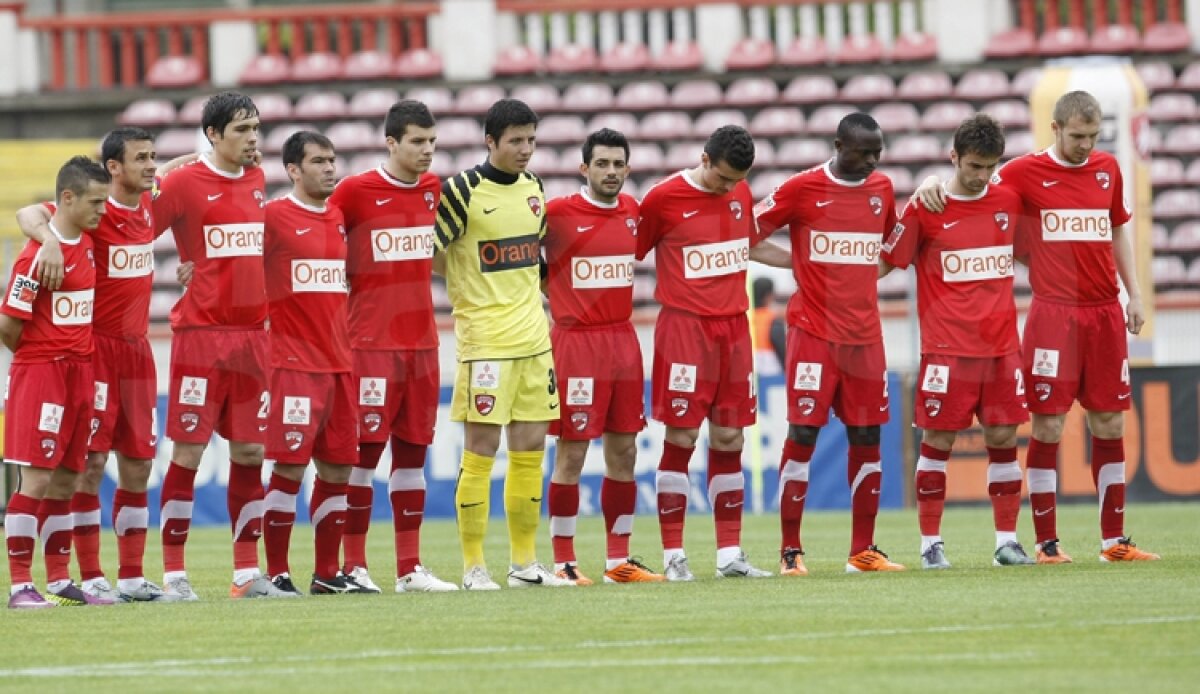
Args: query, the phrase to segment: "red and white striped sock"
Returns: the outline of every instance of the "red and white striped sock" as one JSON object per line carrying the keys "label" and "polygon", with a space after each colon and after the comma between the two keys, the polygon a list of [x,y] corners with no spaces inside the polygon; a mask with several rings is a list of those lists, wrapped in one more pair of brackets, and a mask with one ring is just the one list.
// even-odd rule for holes
{"label": "red and white striped sock", "polygon": [[347,485],[330,483],[319,478],[315,480],[313,494],[310,503],[310,520],[314,528],[315,572],[321,578],[331,578],[338,573],[340,546],[345,527]]}
{"label": "red and white striped sock", "polygon": [[420,561],[420,534],[426,498],[426,483],[423,470],[428,446],[409,443],[393,436],[391,440],[392,450],[392,462],[389,480],[389,496],[392,508],[395,552],[397,561],[397,576],[401,577],[413,572]]}
{"label": "red and white striped sock", "polygon": [[163,480],[160,502],[160,530],[163,554],[164,572],[169,577],[173,574],[183,574],[185,570],[185,546],[188,538],[193,511],[194,481],[197,471],[172,462],[169,466]]}
{"label": "red and white striped sock", "polygon": [[133,492],[118,488],[113,496],[112,521],[117,540],[119,562],[118,579],[129,580],[144,579],[143,561],[144,557],[149,515],[148,510],[148,496],[146,492]]}
{"label": "red and white striped sock", "polygon": [[72,497],[70,505],[74,525],[73,536],[75,551],[83,582],[104,576],[100,558],[100,532],[101,510],[100,501],[97,495],[77,490]]}
{"label": "red and white striped sock", "polygon": [[262,535],[262,518],[264,507],[265,492],[261,480],[261,467],[252,465],[242,465],[230,460],[229,486],[227,492],[227,505],[232,528],[234,568],[235,572],[252,572],[258,570],[258,540]]}
{"label": "red and white striped sock", "polygon": [[290,572],[289,560],[290,540],[296,517],[297,497],[301,487],[301,481],[288,478],[274,472],[271,476],[264,502],[264,511],[262,521],[263,542],[266,558],[268,575],[273,577]]}

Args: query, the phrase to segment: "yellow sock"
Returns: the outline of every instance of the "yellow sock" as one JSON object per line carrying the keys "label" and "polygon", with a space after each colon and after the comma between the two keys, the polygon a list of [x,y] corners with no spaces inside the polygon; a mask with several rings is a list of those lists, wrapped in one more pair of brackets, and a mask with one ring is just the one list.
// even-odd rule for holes
{"label": "yellow sock", "polygon": [[543,489],[543,474],[542,469],[543,451],[510,451],[509,456],[510,463],[505,482],[504,499],[510,542],[511,561],[513,565],[522,567],[536,561],[536,540]]}
{"label": "yellow sock", "polygon": [[455,503],[457,512],[458,530],[463,553],[464,571],[476,566],[485,566],[483,544],[488,522],[489,508],[490,479],[494,458],[480,455],[464,450],[455,495]]}

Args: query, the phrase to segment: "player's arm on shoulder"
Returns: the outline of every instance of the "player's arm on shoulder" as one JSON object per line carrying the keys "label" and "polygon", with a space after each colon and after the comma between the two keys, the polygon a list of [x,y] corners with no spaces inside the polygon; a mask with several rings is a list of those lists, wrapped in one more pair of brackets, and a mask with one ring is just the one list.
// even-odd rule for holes
{"label": "player's arm on shoulder", "polygon": [[49,209],[43,204],[32,204],[18,210],[16,217],[19,229],[24,236],[42,245],[34,259],[30,272],[41,285],[52,291],[58,289],[63,279],[65,262],[58,240],[50,230],[49,223],[52,216]]}
{"label": "player's arm on shoulder", "polygon": [[157,168],[157,174],[161,177],[165,177],[175,170],[183,166],[198,160],[200,156],[198,153],[189,153],[174,158]]}
{"label": "player's arm on shoulder", "polygon": [[889,274],[895,268],[908,268],[912,263],[921,229],[920,219],[922,212],[920,205],[914,201],[910,200],[898,220],[894,223],[891,231],[882,243],[878,260],[878,278],[881,279]]}
{"label": "player's arm on shoulder", "polygon": [[946,198],[941,179],[935,175],[928,175],[919,185],[909,200],[909,204],[918,201],[928,209],[934,212],[940,213],[944,211]]}
{"label": "player's arm on shoulder", "polygon": [[792,268],[790,251],[778,244],[768,239],[762,239],[759,243],[752,247],[749,252],[750,260],[772,267],[787,269]]}
{"label": "player's arm on shoulder", "polygon": [[467,232],[469,219],[468,214],[472,189],[472,184],[468,177],[472,172],[467,171],[446,179],[443,183],[441,197],[438,204],[434,233],[434,243],[437,250],[444,251],[454,242]]}

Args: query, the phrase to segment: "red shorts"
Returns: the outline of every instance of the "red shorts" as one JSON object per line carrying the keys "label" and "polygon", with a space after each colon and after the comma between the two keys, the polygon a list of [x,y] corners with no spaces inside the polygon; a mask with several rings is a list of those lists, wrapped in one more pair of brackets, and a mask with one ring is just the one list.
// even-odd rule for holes
{"label": "red shorts", "polygon": [[1054,415],[1067,413],[1076,398],[1087,411],[1111,412],[1129,410],[1131,393],[1125,321],[1119,302],[1096,306],[1072,306],[1035,300],[1031,304],[1024,329],[1024,363],[1029,410],[1035,414]]}
{"label": "red shorts", "polygon": [[658,421],[676,428],[696,428],[707,418],[715,425],[732,428],[747,427],[755,422],[757,410],[752,378],[753,357],[748,322],[745,315],[701,318],[688,313],[664,308],[658,315],[654,337],[655,347],[652,369],[652,416]]}
{"label": "red shorts", "polygon": [[889,420],[889,403],[885,351],[882,343],[855,345],[834,343],[810,334],[795,326],[788,326],[787,344],[788,422],[798,426],[821,427],[828,423],[830,407],[846,425],[860,427],[882,425]]}
{"label": "red shorts", "polygon": [[60,466],[80,473],[85,469],[92,414],[92,405],[95,392],[91,360],[60,359],[43,363],[13,364],[10,369],[6,401],[4,455],[7,463],[52,470]]}
{"label": "red shorts", "polygon": [[601,436],[604,432],[637,433],[645,427],[644,400],[644,372],[641,352],[637,336],[632,324],[626,322],[592,327],[554,328],[551,335],[561,413],[561,419],[551,423],[551,433],[567,440],[590,440]]}
{"label": "red shorts", "polygon": [[207,444],[214,430],[229,441],[264,443],[270,404],[267,388],[268,344],[266,330],[222,330],[192,329],[176,333],[171,345],[170,386],[168,397],[168,413],[167,436],[180,443]]}
{"label": "red shorts", "polygon": [[359,440],[365,443],[387,443],[390,434],[415,445],[430,445],[433,441],[439,399],[440,379],[438,350],[432,349],[383,351],[353,350],[353,376],[358,389],[357,408],[359,415]]}
{"label": "red shorts", "polygon": [[275,368],[271,377],[271,402],[264,458],[278,464],[304,465],[314,458],[330,464],[353,465],[358,461],[358,411],[353,380],[350,373],[314,373]]}
{"label": "red shorts", "polygon": [[1020,353],[1014,352],[1005,356],[977,358],[939,355],[923,355],[918,373],[919,378],[914,404],[914,422],[919,428],[955,432],[970,428],[976,415],[981,424],[987,426],[1019,425],[1029,419],[1025,401],[1025,392]]}
{"label": "red shorts", "polygon": [[154,358],[149,342],[145,337],[127,338],[95,334],[93,360],[95,392],[90,451],[103,452],[114,450],[129,458],[143,460],[153,459],[156,453],[157,433],[156,401],[157,397],[157,379]]}

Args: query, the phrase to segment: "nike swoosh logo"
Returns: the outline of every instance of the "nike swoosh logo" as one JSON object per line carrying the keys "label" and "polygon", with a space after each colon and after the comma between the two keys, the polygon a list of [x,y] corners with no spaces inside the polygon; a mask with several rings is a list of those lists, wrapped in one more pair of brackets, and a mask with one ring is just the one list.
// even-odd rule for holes
{"label": "nike swoosh logo", "polygon": [[61,548],[57,550],[57,554],[62,555],[69,555],[70,553],[70,548]]}
{"label": "nike swoosh logo", "polygon": [[744,502],[740,502],[732,503],[726,502],[724,505],[725,508],[730,509],[737,508],[742,506]]}
{"label": "nike swoosh logo", "polygon": [[282,522],[277,522],[272,520],[267,523],[271,527],[289,527],[294,525],[294,523]]}
{"label": "nike swoosh logo", "polygon": [[1035,510],[1033,515],[1040,517],[1044,516],[1054,511],[1056,509],[1052,506],[1051,508],[1042,510]]}
{"label": "nike swoosh logo", "polygon": [[536,585],[543,583],[543,579],[540,575],[535,579],[529,579],[516,575],[511,576],[525,583]]}
{"label": "nike swoosh logo", "polygon": [[344,525],[346,521],[343,519],[339,519],[335,520],[335,525]]}
{"label": "nike swoosh logo", "polygon": [[1060,182],[1056,180],[1054,181],[1042,181],[1042,184],[1044,188],[1049,188],[1059,183]]}
{"label": "nike swoosh logo", "polygon": [[1122,394],[1117,396],[1119,400],[1124,400],[1129,398],[1131,394],[1127,393],[1126,394]]}
{"label": "nike swoosh logo", "polygon": [[880,490],[878,489],[872,489],[871,491],[872,495],[880,495]]}
{"label": "nike swoosh logo", "polygon": [[1113,511],[1114,513],[1123,514],[1125,509],[1123,506],[1122,507],[1114,508]]}
{"label": "nike swoosh logo", "polygon": [[311,228],[305,228],[303,229],[297,229],[295,233],[299,236],[301,236],[311,231]]}
{"label": "nike swoosh logo", "polygon": [[918,494],[924,494],[928,495],[940,493],[944,491],[944,489],[937,489],[930,489],[932,490],[920,489]]}
{"label": "nike swoosh logo", "polygon": [[595,225],[591,225],[587,226],[580,226],[576,228],[577,233],[582,233],[591,230],[594,226]]}
{"label": "nike swoosh logo", "polygon": [[658,512],[662,515],[665,515],[673,513],[682,511],[685,507],[677,507],[669,509],[662,509]]}
{"label": "nike swoosh logo", "polygon": [[682,215],[685,219],[690,218],[698,214],[700,210],[695,210],[688,212],[684,212]]}
{"label": "nike swoosh logo", "polygon": [[834,200],[827,200],[823,201],[816,201],[816,207],[821,208],[833,204]]}
{"label": "nike swoosh logo", "polygon": [[253,537],[261,537],[262,533],[261,530],[253,530],[251,534],[252,534]]}
{"label": "nike swoosh logo", "polygon": [[31,554],[31,550],[19,550],[21,551],[13,550],[9,550],[8,555],[13,557]]}
{"label": "nike swoosh logo", "polygon": [[116,226],[118,229],[123,228],[126,226],[126,223],[117,223]]}
{"label": "nike swoosh logo", "polygon": [[483,505],[486,502],[475,502],[477,503],[459,504],[460,508],[469,508]]}
{"label": "nike swoosh logo", "polygon": [[375,202],[376,205],[379,206],[386,204],[392,200],[391,198],[386,198],[388,199],[376,199]]}
{"label": "nike swoosh logo", "polygon": [[402,513],[405,516],[416,516],[423,515],[423,511],[411,511],[405,508]]}
{"label": "nike swoosh logo", "polygon": [[555,402],[549,406],[549,409],[554,410],[558,408],[558,404],[559,403]]}
{"label": "nike swoosh logo", "polygon": [[266,431],[267,427],[267,425],[260,425],[257,430],[261,432]]}
{"label": "nike swoosh logo", "polygon": [[70,272],[74,270],[77,265],[75,264],[73,264],[65,267],[65,272]]}
{"label": "nike swoosh logo", "polygon": [[181,531],[172,529],[169,532],[170,535],[175,536],[187,536],[189,531],[185,530]]}
{"label": "nike swoosh logo", "polygon": [[879,409],[880,412],[884,412],[888,410],[888,405],[883,405],[885,406],[881,406]]}
{"label": "nike swoosh logo", "polygon": [[796,503],[804,501],[806,499],[806,495],[802,496],[793,496],[791,499],[792,502],[796,502]]}
{"label": "nike swoosh logo", "polygon": [[531,502],[538,503],[539,503],[543,500],[540,498],[532,498],[531,496]]}
{"label": "nike swoosh logo", "polygon": [[484,208],[483,211],[485,215],[487,215],[491,214],[497,210],[499,208]]}
{"label": "nike swoosh logo", "polygon": [[948,223],[943,223],[943,228],[945,229],[949,229],[957,225],[961,220],[956,220],[956,221]]}
{"label": "nike swoosh logo", "polygon": [[223,193],[219,193],[215,195],[208,195],[207,197],[208,201],[214,201],[222,197]]}

